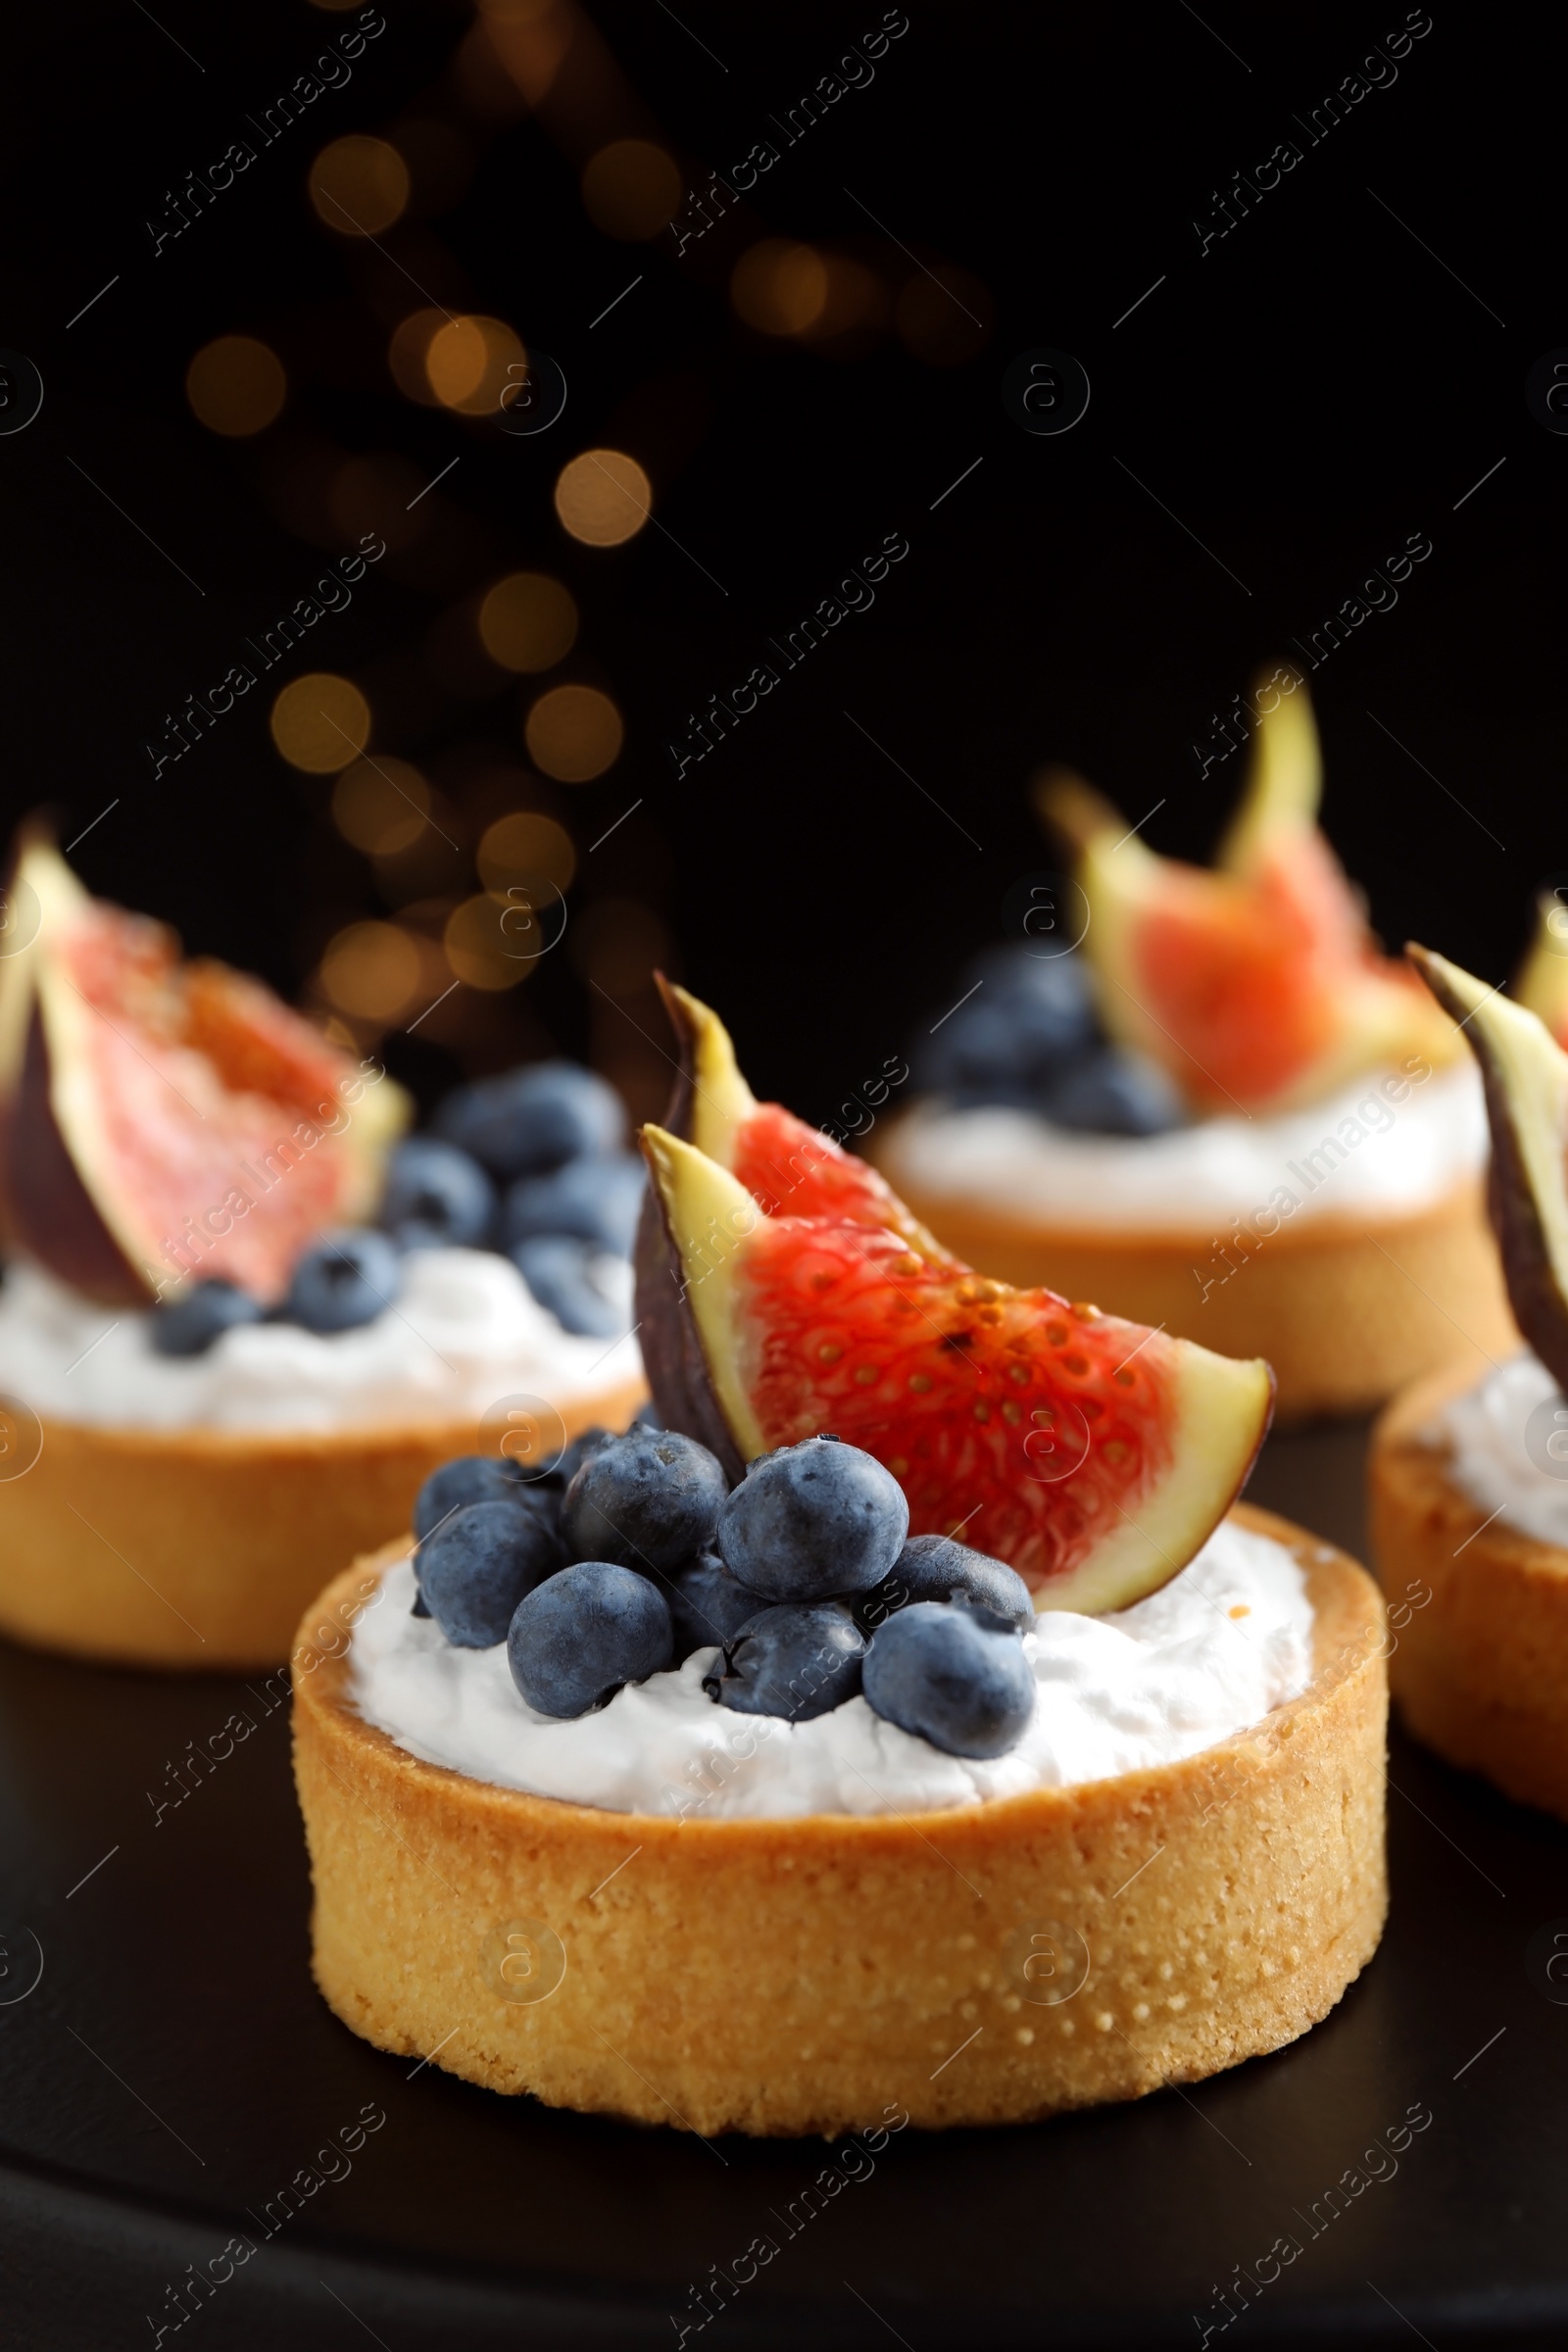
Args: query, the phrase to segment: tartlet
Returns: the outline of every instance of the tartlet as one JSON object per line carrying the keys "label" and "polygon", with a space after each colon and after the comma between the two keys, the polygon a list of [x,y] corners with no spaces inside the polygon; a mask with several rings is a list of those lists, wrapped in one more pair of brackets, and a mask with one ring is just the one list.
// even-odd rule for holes
{"label": "tartlet", "polygon": [[591,1423],[624,1423],[645,1395],[626,1310],[597,1279],[601,1269],[625,1278],[641,1178],[612,1089],[570,1064],[543,1064],[459,1089],[442,1107],[442,1135],[398,1141],[410,1104],[373,1055],[358,1058],[251,979],[209,960],[185,961],[165,926],[90,898],[38,828],[24,826],[8,887],[17,932],[0,966],[0,1227],[10,1263],[0,1326],[0,1635],[110,1663],[232,1672],[280,1662],[301,1608],[344,1560],[395,1535],[428,1473],[453,1454],[491,1443],[519,1462],[547,1454]]}
{"label": "tartlet", "polygon": [[1563,1010],[1561,966],[1543,972],[1541,948],[1524,973],[1523,1002],[1512,1002],[1439,956],[1413,946],[1408,952],[1441,1002],[1460,1020],[1483,1072],[1494,1145],[1489,1202],[1513,1310],[1528,1347],[1478,1378],[1473,1370],[1453,1367],[1419,1383],[1388,1407],[1374,1434],[1368,1471],[1372,1555],[1400,1621],[1390,1663],[1393,1693],[1412,1733],[1455,1765],[1482,1773],[1507,1794],[1568,1819],[1568,1544],[1548,1540],[1562,1518],[1568,1422],[1568,1199],[1563,1151],[1568,1137],[1568,1058],[1546,1021]]}
{"label": "tartlet", "polygon": [[876,2125],[901,2106],[922,2127],[1018,2122],[1196,2080],[1287,2043],[1328,2014],[1376,1949],[1386,1909],[1383,1770],[1386,1708],[1383,1611],[1373,1584],[1351,1560],[1268,1514],[1238,1506],[1239,1522],[1289,1545],[1304,1571],[1314,1611],[1314,1678],[1305,1691],[1234,1739],[1161,1769],[918,1816],[702,1820],[598,1810],[501,1788],[419,1760],[359,1716],[350,1691],[351,1625],[406,1544],[346,1570],[303,1618],[294,1651],[296,1772],[314,1878],[313,1965],[321,1993],[356,2034],[497,2090],[701,2132],[832,2133]]}
{"label": "tartlet", "polygon": [[1453,1447],[1440,1428],[1444,1411],[1475,1385],[1473,1372],[1453,1366],[1415,1385],[1387,1408],[1374,1433],[1369,1468],[1371,1551],[1399,1624],[1389,1663],[1392,1694],[1411,1733],[1455,1766],[1482,1773],[1506,1794],[1568,1820],[1568,1548],[1520,1532],[1473,1498],[1452,1475]]}
{"label": "tartlet", "polygon": [[1480,1093],[1452,1028],[1405,970],[1379,954],[1356,898],[1316,824],[1321,765],[1304,681],[1259,693],[1253,757],[1245,796],[1211,872],[1156,857],[1096,793],[1061,775],[1042,785],[1041,806],[1073,857],[1073,880],[1024,911],[1015,947],[981,958],[915,1056],[925,1099],[869,1136],[868,1152],[930,1230],[981,1271],[1014,1283],[1042,1283],[1230,1353],[1267,1355],[1285,1418],[1364,1410],[1448,1359],[1481,1362],[1515,1343],[1483,1214]]}
{"label": "tartlet", "polygon": [[[405,1524],[418,1487],[444,1460],[496,1444],[495,1434],[469,1418],[317,1431],[111,1428],[41,1420],[36,1427],[37,1456],[27,1474],[0,1483],[0,1634],[32,1645],[107,1663],[170,1670],[246,1672],[282,1661],[301,1611],[342,1561],[385,1541],[387,1530]],[[562,1438],[594,1424],[620,1428],[647,1394],[637,1378],[569,1398],[559,1408]],[[527,1445],[513,1439],[513,1458],[528,1460]]]}

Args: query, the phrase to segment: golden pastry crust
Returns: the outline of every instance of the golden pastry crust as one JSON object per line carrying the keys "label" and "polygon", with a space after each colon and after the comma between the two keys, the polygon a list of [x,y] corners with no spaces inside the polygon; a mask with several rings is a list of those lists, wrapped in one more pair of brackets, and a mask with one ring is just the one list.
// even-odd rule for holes
{"label": "golden pastry crust", "polygon": [[1481,1772],[1505,1793],[1568,1819],[1568,1550],[1512,1530],[1466,1495],[1451,1475],[1451,1446],[1427,1434],[1444,1407],[1476,1383],[1474,1372],[1452,1368],[1418,1384],[1388,1408],[1374,1434],[1369,1468],[1371,1544],[1386,1592],[1409,1608],[1389,1661],[1392,1691],[1411,1732],[1452,1763]]}
{"label": "golden pastry crust", "polygon": [[1467,1180],[1423,1211],[1374,1220],[1320,1216],[1284,1224],[1267,1240],[1241,1243],[1214,1227],[1163,1233],[1052,1227],[1048,1221],[1014,1218],[925,1191],[901,1164],[896,1128],[878,1161],[910,1209],[952,1250],[984,1274],[1022,1287],[1045,1286],[1236,1357],[1266,1356],[1277,1374],[1277,1413],[1282,1420],[1370,1410],[1414,1379],[1455,1361],[1479,1371],[1519,1345],[1477,1180]]}
{"label": "golden pastry crust", "polygon": [[1375,1950],[1385,1915],[1383,1608],[1371,1581],[1351,1560],[1268,1514],[1239,1505],[1239,1522],[1292,1544],[1311,1580],[1317,1671],[1308,1691],[1247,1732],[1176,1766],[919,1817],[816,1815],[787,1820],[665,1818],[590,1809],[503,1789],[419,1761],[359,1717],[350,1696],[344,1627],[401,1546],[341,1575],[303,1620],[295,1655],[295,1767],[314,1871],[313,1960],[318,1986],[345,2024],[384,2049],[422,2057],[492,2089],[699,2132],[795,2134],[875,2129],[901,2112],[926,2128],[1020,2121],[1196,2080],[1290,2041],[1327,2014]]}
{"label": "golden pastry crust", "polygon": [[[32,1645],[112,1664],[181,1670],[246,1672],[284,1660],[300,1612],[342,1564],[407,1527],[417,1488],[440,1463],[487,1444],[475,1422],[466,1419],[302,1434],[217,1430],[138,1430],[43,1421],[41,1453],[24,1475],[0,1481],[0,1634]],[[575,1400],[561,1414],[568,1436],[596,1421],[621,1427],[647,1394],[639,1380]]]}

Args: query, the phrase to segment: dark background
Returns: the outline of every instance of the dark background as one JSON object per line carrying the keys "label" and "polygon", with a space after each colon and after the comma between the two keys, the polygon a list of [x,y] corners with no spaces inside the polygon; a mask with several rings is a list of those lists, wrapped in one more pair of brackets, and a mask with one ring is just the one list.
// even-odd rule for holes
{"label": "dark background", "polygon": [[[387,28],[333,90],[157,259],[144,223],[354,17],[312,7],[14,10],[4,31],[4,343],[35,361],[47,392],[37,421],[0,444],[6,803],[54,805],[65,843],[118,800],[74,854],[83,879],[306,1000],[323,944],[347,921],[404,912],[329,820],[330,784],[278,759],[266,720],[278,679],[319,665],[354,676],[373,707],[372,752],[411,760],[435,783],[463,875],[403,918],[427,930],[475,884],[472,842],[502,806],[551,808],[579,851],[566,940],[526,984],[497,997],[466,987],[386,1055],[421,1091],[549,1045],[594,1056],[650,1111],[663,1089],[646,972],[660,956],[726,1012],[755,1082],[819,1119],[949,995],[967,956],[1000,934],[1008,885],[1050,862],[1025,793],[1046,759],[1081,765],[1164,851],[1206,856],[1243,770],[1239,757],[1200,775],[1191,747],[1260,663],[1282,660],[1413,532],[1434,552],[1311,680],[1327,748],[1327,826],[1390,942],[1416,934],[1497,979],[1523,949],[1535,887],[1568,859],[1559,706],[1564,440],[1526,411],[1526,370],[1568,337],[1556,240],[1560,56],[1539,16],[1437,12],[1386,85],[1313,147],[1297,122],[1406,12],[978,9],[922,5],[878,64],[701,243],[616,241],[591,222],[578,175],[607,138],[648,136],[675,155],[689,187],[730,169],[882,10],[637,4],[502,18],[501,42],[565,29],[564,63],[532,107],[467,9],[386,0]],[[565,369],[566,413],[534,439],[406,399],[386,365],[390,333],[425,297],[502,318]],[[375,516],[396,543],[353,602],[157,782],[144,745],[346,546],[332,488],[355,456],[386,464]],[[858,261],[882,286],[883,320],[835,339],[764,336],[739,321],[728,289],[740,255],[766,234]],[[876,597],[680,781],[665,745],[891,530],[911,547]],[[518,682],[475,656],[473,598],[519,566],[566,580],[583,623],[562,670]],[[306,195],[316,151],[350,130],[405,141],[416,201],[375,248],[325,229]],[[534,693],[565,676],[601,685],[627,724],[618,762],[582,788],[529,778],[520,722]],[[635,455],[654,482],[656,528],[612,551],[575,544],[551,507],[559,467],[596,444]],[[278,421],[249,440],[205,430],[183,392],[193,353],[230,331],[269,342],[290,380]],[[1023,432],[1000,397],[1007,363],[1042,344],[1076,354],[1094,386],[1088,415],[1062,438]],[[1191,222],[1286,137],[1303,161],[1204,255]],[[462,464],[409,513],[405,502],[456,456]]]}

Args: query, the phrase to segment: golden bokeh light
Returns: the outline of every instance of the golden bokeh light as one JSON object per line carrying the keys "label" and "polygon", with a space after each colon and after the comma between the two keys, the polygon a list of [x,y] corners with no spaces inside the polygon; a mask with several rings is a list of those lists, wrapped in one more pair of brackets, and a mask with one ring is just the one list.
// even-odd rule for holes
{"label": "golden bokeh light", "polygon": [[491,894],[482,893],[464,901],[448,917],[442,939],[447,961],[455,977],[477,989],[496,993],[510,988],[530,976],[539,958],[527,950],[536,944],[537,934],[529,930],[530,910],[513,906]]}
{"label": "golden bokeh light", "polygon": [[548,95],[576,32],[575,12],[562,0],[481,0],[480,24],[487,47],[528,107],[537,107]]}
{"label": "golden bokeh light", "polygon": [[411,314],[401,321],[394,331],[388,347],[388,366],[398,388],[408,397],[423,405],[433,407],[441,405],[430,383],[426,364],[429,347],[436,333],[448,322],[446,314],[435,308],[424,308]]}
{"label": "golden bokeh light", "polygon": [[316,156],[308,176],[309,193],[317,213],[328,227],[343,235],[374,235],[393,224],[404,213],[412,191],[409,170],[397,148],[381,138],[351,133],[332,141]]}
{"label": "golden bokeh light", "polygon": [[463,316],[444,321],[430,338],[422,358],[430,391],[441,405],[470,416],[491,415],[499,410],[504,389],[522,378],[508,371],[526,369],[526,353],[516,333],[504,321],[481,316]]}
{"label": "golden bokeh light", "polygon": [[594,223],[607,234],[625,241],[655,238],[668,224],[681,203],[684,182],[677,164],[665,149],[646,139],[624,138],[612,142],[595,153],[582,174],[583,204]]}
{"label": "golden bokeh light", "polygon": [[555,489],[555,504],[561,522],[572,536],[585,544],[604,547],[618,545],[631,538],[651,516],[652,485],[641,465],[624,453],[604,447],[581,453],[563,468]]}
{"label": "golden bokeh light", "polygon": [[389,1020],[405,1009],[421,990],[422,959],[418,944],[396,924],[368,920],[351,924],[334,936],[322,956],[318,978],[321,991],[332,1004],[349,1016],[377,1021]]}
{"label": "golden bokeh light", "polygon": [[374,857],[392,857],[410,847],[425,827],[431,806],[430,788],[416,768],[405,761],[389,757],[374,760],[359,760],[343,770],[333,789],[330,813],[339,832],[353,847]]}
{"label": "golden bokeh light", "polygon": [[577,635],[578,615],[574,600],[561,583],[547,575],[530,571],[511,574],[490,588],[479,609],[478,629],[487,654],[498,664],[515,672],[538,672],[553,666],[567,655]]}
{"label": "golden bokeh light", "polygon": [[830,281],[827,262],[809,246],[778,239],[764,239],[750,247],[738,260],[731,280],[731,300],[740,318],[758,330],[777,337],[806,333],[818,321],[828,302]]}
{"label": "golden bokeh light", "polygon": [[533,704],[525,724],[525,739],[530,756],[541,771],[563,783],[586,782],[604,773],[618,757],[624,736],[619,712],[610,697],[594,687],[570,684],[550,689]]}
{"label": "golden bokeh light", "polygon": [[541,877],[564,895],[574,878],[577,857],[568,833],[554,819],[538,811],[514,811],[492,823],[481,838],[476,855],[477,871],[486,891],[504,897],[511,886]]}
{"label": "golden bokeh light", "polygon": [[210,429],[228,437],[244,437],[263,431],[280,413],[288,390],[285,372],[275,354],[265,343],[245,335],[223,335],[203,347],[192,359],[186,374],[186,394],[196,417]]}
{"label": "golden bokeh light", "polygon": [[309,773],[335,773],[350,765],[366,748],[370,732],[370,710],[364,696],[350,680],[333,673],[308,673],[281,689],[272,706],[270,724],[276,748],[286,760]]}

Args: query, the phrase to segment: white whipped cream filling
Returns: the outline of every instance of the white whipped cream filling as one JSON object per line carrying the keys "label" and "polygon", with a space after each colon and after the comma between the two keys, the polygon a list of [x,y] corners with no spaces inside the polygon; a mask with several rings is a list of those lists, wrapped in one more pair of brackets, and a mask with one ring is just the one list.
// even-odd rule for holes
{"label": "white whipped cream filling", "polygon": [[605,1708],[576,1720],[554,1720],[531,1711],[511,1680],[505,1643],[484,1651],[449,1646],[434,1622],[409,1614],[416,1591],[411,1561],[392,1566],[354,1631],[350,1655],[352,1690],[362,1715],[414,1755],[487,1783],[612,1811],[693,1818],[780,1818],[826,1812],[865,1815],[943,1808],[1113,1777],[1185,1758],[1250,1726],[1305,1689],[1312,1676],[1312,1611],[1297,1559],[1277,1542],[1227,1521],[1181,1575],[1151,1597],[1113,1616],[1046,1613],[1024,1640],[1037,1684],[1035,1715],[1017,1746],[991,1762],[952,1757],[877,1716],[860,1694],[825,1715],[801,1723],[735,1713],[708,1698],[701,1682],[717,1651],[699,1650],[678,1669],[622,1689]]}
{"label": "white whipped cream filling", "polygon": [[[641,1356],[631,1333],[613,1342],[570,1335],[534,1298],[509,1259],[488,1250],[447,1249],[409,1252],[401,1261],[404,1282],[396,1299],[370,1323],[328,1336],[280,1322],[230,1328],[202,1355],[186,1359],[162,1356],[151,1348],[149,1313],[89,1301],[29,1262],[13,1263],[0,1293],[0,1387],[48,1420],[125,1428],[321,1431],[356,1425],[479,1416],[506,1396],[537,1396],[552,1401],[638,1378]],[[597,1260],[596,1279],[631,1320],[631,1268],[623,1260]]]}
{"label": "white whipped cream filling", "polygon": [[[997,1106],[956,1109],[937,1099],[915,1106],[891,1137],[882,1165],[897,1189],[906,1183],[926,1199],[1056,1225],[1192,1234],[1271,1208],[1279,1218],[1405,1213],[1431,1204],[1485,1165],[1489,1139],[1479,1071],[1468,1060],[1415,1082],[1392,1071],[1373,1072],[1310,1106],[1275,1115],[1225,1114],[1149,1138],[1100,1137],[1061,1129],[1029,1112]],[[1273,1198],[1281,1188],[1294,1197],[1294,1208]]]}
{"label": "white whipped cream filling", "polygon": [[1498,1514],[1500,1525],[1568,1550],[1568,1408],[1552,1377],[1533,1352],[1525,1350],[1490,1372],[1478,1385],[1447,1404],[1427,1434],[1429,1441],[1450,1445],[1449,1476],[1484,1513]]}

